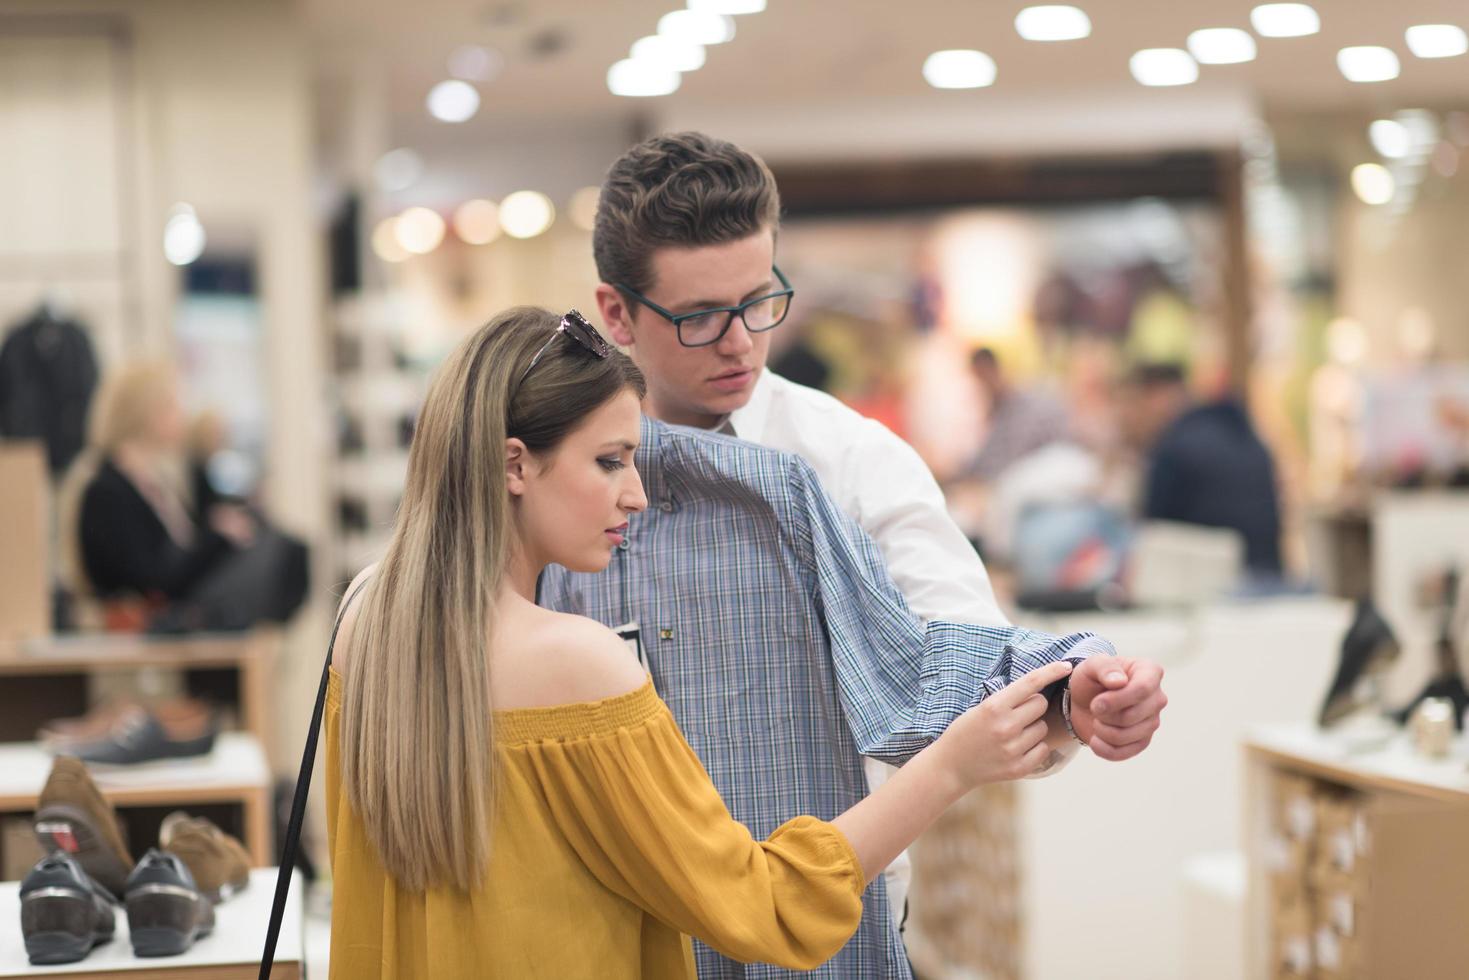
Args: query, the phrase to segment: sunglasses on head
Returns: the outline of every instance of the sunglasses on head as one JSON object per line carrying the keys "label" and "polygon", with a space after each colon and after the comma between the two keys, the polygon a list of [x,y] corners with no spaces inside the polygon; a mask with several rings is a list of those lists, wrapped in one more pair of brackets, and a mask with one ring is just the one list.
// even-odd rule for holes
{"label": "sunglasses on head", "polygon": [[613,349],[585,317],[573,308],[563,315],[557,328],[535,355],[520,379],[521,385],[559,336],[565,334],[599,359],[605,359],[610,355]]}

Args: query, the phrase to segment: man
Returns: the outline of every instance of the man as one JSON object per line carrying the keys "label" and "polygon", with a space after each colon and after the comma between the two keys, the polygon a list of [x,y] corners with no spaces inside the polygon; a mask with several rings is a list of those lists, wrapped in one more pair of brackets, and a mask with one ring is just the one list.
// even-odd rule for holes
{"label": "man", "polygon": [[971,355],[971,372],[979,384],[987,409],[987,431],[984,443],[966,468],[966,474],[992,484],[1015,463],[1036,451],[1067,439],[1068,425],[1065,408],[1054,396],[1044,391],[1018,389],[1007,378],[994,351],[981,347]]}
{"label": "man", "polygon": [[[610,623],[638,619],[654,679],[737,816],[755,831],[801,812],[826,812],[865,787],[854,752],[901,762],[952,719],[955,709],[984,697],[983,684],[1014,679],[1016,666],[1108,649],[1084,636],[1057,640],[1012,629],[999,610],[983,566],[945,510],[942,494],[916,453],[880,425],[864,420],[831,398],[764,373],[770,330],[783,321],[793,290],[773,262],[779,198],[767,167],[747,152],[697,134],[679,134],[639,144],[613,165],[599,203],[594,246],[599,271],[598,306],[611,338],[629,349],[649,380],[645,412],[657,420],[734,435],[742,442],[649,424],[638,460],[654,504],[633,524],[629,552],[600,580],[549,572],[542,600]],[[1165,701],[1155,666],[1121,658],[1083,660],[1070,682],[1078,732],[1105,758],[1127,759],[1146,748]],[[893,925],[868,917],[830,976],[908,976]],[[700,948],[701,976],[778,976],[780,972],[747,972]],[[875,881],[869,904],[886,909],[887,886]],[[1048,722],[1064,739],[1065,723],[1058,705]],[[746,441],[784,451],[760,453]]]}
{"label": "man", "polygon": [[1181,366],[1170,364],[1147,364],[1134,370],[1123,399],[1123,421],[1127,437],[1147,457],[1142,510],[1145,519],[1174,521],[1237,531],[1244,540],[1246,568],[1254,575],[1277,579],[1282,573],[1279,508],[1274,464],[1269,450],[1258,437],[1243,406],[1232,398],[1208,404],[1194,404]]}

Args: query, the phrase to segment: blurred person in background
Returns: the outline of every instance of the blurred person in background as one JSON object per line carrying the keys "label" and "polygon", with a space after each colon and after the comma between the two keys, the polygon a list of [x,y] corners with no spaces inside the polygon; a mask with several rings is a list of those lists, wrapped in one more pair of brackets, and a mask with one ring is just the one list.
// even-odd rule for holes
{"label": "blurred person in background", "polygon": [[271,529],[259,516],[238,505],[214,502],[205,511],[192,508],[185,491],[187,424],[181,403],[176,369],[165,361],[126,365],[105,380],[93,408],[88,444],[68,477],[62,505],[64,557],[72,590],[103,600],[143,600],[144,620],[129,625],[157,630],[243,628],[261,620],[284,621],[299,605],[305,594],[306,558],[304,545]]}
{"label": "blurred person in background", "polygon": [[1121,401],[1121,418],[1126,439],[1145,458],[1140,513],[1145,520],[1172,521],[1237,531],[1244,540],[1246,569],[1254,576],[1267,580],[1282,576],[1281,525],[1275,466],[1270,452],[1255,431],[1244,406],[1232,397],[1199,405],[1190,393],[1183,368],[1175,363],[1139,365],[1126,382]]}
{"label": "blurred person in background", "polygon": [[963,475],[989,483],[996,481],[1016,462],[1047,446],[1067,440],[1069,429],[1066,407],[1055,395],[1038,387],[1024,388],[1015,385],[1007,376],[993,350],[982,346],[971,355],[970,370],[978,384],[986,410],[986,437],[978,452],[965,467]]}

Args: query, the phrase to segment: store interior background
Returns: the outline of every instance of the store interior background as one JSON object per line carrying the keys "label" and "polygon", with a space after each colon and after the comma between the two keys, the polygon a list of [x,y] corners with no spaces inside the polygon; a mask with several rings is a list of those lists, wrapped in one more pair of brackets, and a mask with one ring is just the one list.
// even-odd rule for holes
{"label": "store interior background", "polygon": [[[1469,24],[1464,5],[1446,0],[1318,3],[1320,32],[1290,39],[1254,36],[1258,56],[1245,64],[1201,65],[1192,84],[1145,87],[1128,70],[1137,50],[1181,47],[1198,28],[1251,28],[1250,2],[1080,0],[1092,27],[1086,39],[1038,44],[1016,34],[1018,3],[769,1],[666,96],[622,97],[609,92],[608,71],[674,7],[664,3],[135,0],[0,0],[0,325],[55,302],[87,325],[102,369],[161,354],[182,365],[188,408],[222,412],[272,518],[312,547],[312,597],[283,635],[267,756],[280,776],[295,770],[336,597],[385,539],[401,489],[413,414],[435,363],[465,333],[511,303],[594,311],[590,218],[605,167],[633,141],[660,131],[697,128],[762,154],[780,181],[786,208],[777,258],[797,290],[791,319],[777,331],[777,360],[796,344],[823,363],[831,392],[903,433],[932,466],[966,530],[983,537],[991,495],[959,477],[985,431],[968,353],[990,345],[1017,380],[1066,397],[1103,458],[1118,458],[1117,504],[1134,492],[1117,435],[1115,382],[1140,360],[1179,359],[1201,398],[1238,393],[1277,461],[1288,588],[1247,602],[1206,584],[1178,580],[1132,610],[1059,613],[1005,606],[1017,623],[1048,629],[1095,628],[1127,653],[1163,662],[1172,705],[1153,748],[1124,766],[1083,758],[1061,777],[995,791],[952,817],[985,832],[937,839],[919,859],[915,962],[932,976],[1127,977],[1228,976],[1246,957],[1244,733],[1254,724],[1313,720],[1327,691],[1355,598],[1372,591],[1404,645],[1385,694],[1395,705],[1411,697],[1432,674],[1436,619],[1415,597],[1421,576],[1469,557],[1469,499],[1450,477],[1469,462],[1469,56],[1417,58],[1403,33],[1414,24]],[[983,50],[998,68],[992,85],[944,91],[924,81],[925,58],[948,47]],[[1365,84],[1345,79],[1336,54],[1348,45],[1386,45],[1401,61],[1397,78]],[[429,93],[457,76],[479,105],[463,123],[431,116]]]}

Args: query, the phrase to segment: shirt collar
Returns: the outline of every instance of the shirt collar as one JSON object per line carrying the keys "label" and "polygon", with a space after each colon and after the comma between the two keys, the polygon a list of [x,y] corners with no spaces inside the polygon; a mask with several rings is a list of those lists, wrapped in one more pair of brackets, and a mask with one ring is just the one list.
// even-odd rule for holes
{"label": "shirt collar", "polygon": [[773,382],[768,367],[762,369],[754,387],[751,397],[745,406],[731,413],[728,419],[732,426],[736,437],[750,442],[762,442],[771,406]]}

